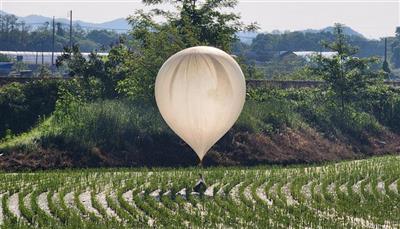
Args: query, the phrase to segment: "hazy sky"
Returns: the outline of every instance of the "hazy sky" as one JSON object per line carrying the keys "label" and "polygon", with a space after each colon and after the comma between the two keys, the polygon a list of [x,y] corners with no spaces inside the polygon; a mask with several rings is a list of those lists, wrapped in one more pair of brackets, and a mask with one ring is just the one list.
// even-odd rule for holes
{"label": "hazy sky", "polygon": [[[275,29],[284,30],[300,30],[310,28],[317,29],[332,25],[336,22],[344,23],[369,38],[376,38],[394,35],[395,27],[400,25],[400,0],[299,0],[239,0],[239,3],[235,10],[240,13],[244,22],[249,22],[256,21],[260,26],[262,31],[271,31]],[[117,18],[126,17],[134,12],[134,10],[143,8],[143,4],[138,0],[81,0],[0,0],[0,6],[4,11],[15,14],[19,16],[25,16],[33,14],[48,16],[67,17],[68,10],[73,10],[74,20],[78,19],[90,22],[102,22],[112,20]]]}

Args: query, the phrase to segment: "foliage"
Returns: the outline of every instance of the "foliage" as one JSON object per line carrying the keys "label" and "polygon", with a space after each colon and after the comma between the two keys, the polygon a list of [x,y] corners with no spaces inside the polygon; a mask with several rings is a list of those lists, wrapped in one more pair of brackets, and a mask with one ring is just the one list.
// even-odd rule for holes
{"label": "foliage", "polygon": [[108,50],[110,46],[111,47],[119,41],[117,34],[114,32],[109,31],[105,30],[91,30],[93,31],[89,31],[86,36],[87,38],[88,39],[98,44],[102,44],[100,48],[104,50]]}
{"label": "foliage", "polygon": [[[76,85],[85,91],[81,94],[85,93],[87,94],[86,99],[107,98],[112,98],[116,97],[116,77],[118,77],[116,70],[118,63],[113,62],[115,59],[116,55],[121,54],[116,47],[109,55],[108,60],[98,55],[94,52],[90,53],[88,60],[85,59],[80,52],[79,47],[80,46],[74,45],[71,50],[66,48],[61,56],[57,58],[56,63],[57,67],[65,66],[68,70],[71,77],[75,77],[81,79],[74,82],[75,83],[81,83],[81,85]],[[117,61],[121,61],[125,56],[118,57]]]}
{"label": "foliage", "polygon": [[378,61],[374,58],[358,58],[353,56],[357,51],[356,49],[346,42],[346,38],[343,33],[343,26],[340,24],[335,24],[335,30],[336,40],[330,43],[326,42],[323,45],[330,50],[337,52],[337,55],[330,57],[325,57],[321,55],[317,56],[315,66],[312,66],[312,70],[317,74],[322,76],[326,83],[330,94],[334,96],[338,102],[338,104],[341,108],[341,113],[345,112],[344,110],[347,104],[361,99],[365,90],[371,85],[372,85],[383,79],[382,76],[383,76],[382,72],[375,71],[371,69],[371,65]]}
{"label": "foliage", "polygon": [[241,68],[244,75],[246,79],[263,79],[264,77],[264,72],[253,62],[246,61],[243,57],[244,56],[238,56],[236,60]]}
{"label": "foliage", "polygon": [[[245,30],[253,30],[257,28],[256,24],[250,24],[249,26],[245,26],[240,20],[240,15],[226,11],[233,8],[237,5],[237,0],[208,0],[203,3],[196,1],[183,0],[185,1],[167,1],[174,6],[177,11],[177,13],[170,11],[166,11],[158,9],[154,9],[153,12],[157,15],[164,17],[171,26],[175,28],[177,33],[180,37],[183,37],[182,40],[186,47],[191,47],[197,45],[209,45],[228,51],[231,47],[232,42],[237,40],[236,33]],[[148,5],[154,5],[162,3],[164,0],[144,0],[143,2]],[[152,15],[147,13],[146,18],[151,19]]]}
{"label": "foliage", "polygon": [[352,139],[356,142],[368,145],[368,141],[365,137],[369,135],[376,136],[383,132],[383,128],[382,127],[373,116],[367,113],[359,111],[353,107],[346,105],[344,112],[335,104],[328,100],[317,101],[326,103],[315,106],[302,107],[298,109],[303,113],[304,119],[311,125],[316,127],[327,136],[339,138],[346,137],[344,138]]}
{"label": "foliage", "polygon": [[[173,28],[169,25],[158,25],[150,19],[144,14],[140,14],[136,20],[138,21],[132,23],[136,25],[131,33],[135,39],[132,44],[136,51],[127,55],[121,65],[123,69],[126,69],[126,75],[118,82],[116,90],[121,94],[133,98],[152,99],[153,97],[155,77],[156,77],[158,70],[167,58],[185,47],[183,43],[177,35]],[[157,29],[155,31],[149,31],[149,27]]]}
{"label": "foliage", "polygon": [[[124,64],[126,68],[131,69],[126,78],[118,82],[117,90],[121,93],[130,97],[153,99],[154,82],[158,70],[168,57],[182,49],[198,45],[205,45],[214,46],[229,52],[233,41],[237,40],[236,32],[243,30],[255,29],[257,25],[253,24],[246,26],[238,20],[241,18],[236,14],[224,11],[233,8],[238,3],[234,0],[208,0],[204,3],[193,1],[186,0],[182,1],[167,1],[175,6],[176,12],[158,9],[154,9],[147,13],[140,10],[128,19],[133,26],[131,33],[133,40],[131,45],[135,53],[130,56]],[[160,0],[147,0],[143,2],[148,5],[156,5],[164,2]],[[159,23],[155,21],[154,17],[160,17],[164,19],[165,23]]]}
{"label": "foliage", "polygon": [[[131,152],[136,138],[151,139],[161,136],[169,136],[168,144],[176,144],[178,140],[162,120],[153,104],[142,101],[121,101],[117,100],[90,102],[84,98],[91,97],[82,93],[68,94],[72,91],[83,92],[75,82],[70,80],[68,84],[64,83],[60,88],[61,96],[57,103],[56,110],[50,122],[41,131],[41,136],[38,140],[46,144],[52,144],[58,142],[56,147],[65,150],[72,146],[71,150],[98,147],[107,151],[114,151],[130,149]],[[364,133],[377,134],[382,131],[381,126],[373,117],[367,113],[358,111],[350,106],[346,107],[346,113],[342,114],[337,110],[337,106],[319,89],[304,89],[288,90],[268,89],[266,90],[249,90],[248,95],[248,100],[238,121],[233,128],[234,132],[248,131],[253,133],[272,134],[283,132],[289,127],[296,129],[302,126],[314,126],[328,136],[347,136],[358,141],[363,140]],[[373,115],[381,113],[373,104],[380,104],[379,100],[374,99],[370,108],[375,108]],[[388,124],[398,122],[400,117],[390,116],[392,118]],[[400,103],[393,109],[400,109]],[[388,110],[381,115],[389,115]],[[136,147],[142,147],[139,143]]]}
{"label": "foliage", "polygon": [[[125,149],[128,145],[134,143],[135,139],[145,135],[150,136],[166,130],[166,127],[155,108],[151,105],[142,102],[122,101],[110,101],[104,100],[92,103],[87,103],[77,100],[72,100],[77,96],[71,96],[67,107],[58,107],[51,121],[51,128],[44,130],[45,135],[42,141],[47,141],[46,138],[56,138],[63,139],[63,142],[73,143],[87,149],[94,147],[104,148],[112,151],[115,150]],[[67,104],[65,101],[61,104]]]}
{"label": "foliage", "polygon": [[[260,117],[264,118],[265,122],[264,126],[279,122],[279,127],[283,128],[287,127],[298,128],[302,126],[310,126],[314,127],[327,136],[343,137],[352,139],[356,142],[365,141],[365,135],[376,135],[382,132],[382,125],[376,120],[382,120],[376,116],[380,111],[385,112],[381,116],[389,116],[389,110],[378,110],[371,112],[372,107],[363,107],[367,104],[359,104],[356,106],[347,105],[344,113],[331,98],[333,96],[326,94],[330,92],[319,89],[301,89],[279,90],[275,89],[259,90],[253,90],[249,92],[249,98],[261,102],[256,107],[252,108],[252,113],[256,113],[259,108],[269,104],[269,108],[262,111]],[[373,106],[381,101],[377,99],[379,95],[372,96],[376,92],[371,92],[370,97],[367,103]],[[267,117],[270,112],[277,115],[271,116],[276,118],[274,122],[273,119]],[[391,116],[392,122],[400,120],[396,117]],[[252,119],[244,115],[250,124]],[[400,109],[397,105],[395,109]],[[263,125],[258,124],[259,128]]]}
{"label": "foliage", "polygon": [[[62,90],[71,91],[71,88],[65,89],[66,85],[60,87],[61,96],[56,105],[56,110],[45,125],[39,125],[38,130],[40,133],[36,141],[43,143],[45,147],[54,147],[64,150],[69,150],[84,149],[89,150],[94,147],[98,147],[109,152],[115,152],[127,150],[134,151],[133,149],[142,147],[140,139],[157,139],[161,137],[171,145],[181,142],[170,130],[166,125],[159,114],[155,105],[144,101],[120,100],[102,100],[95,102],[86,101],[82,98],[86,97],[78,94],[70,95]],[[257,133],[271,134],[283,131],[287,127],[296,127],[299,122],[298,117],[291,108],[292,103],[282,96],[278,98],[273,96],[273,94],[269,94],[268,96],[256,97],[247,102],[241,115],[237,123],[233,128],[235,132],[246,131]],[[152,145],[163,147],[159,142]],[[276,95],[285,93],[281,91],[276,91]],[[57,145],[52,145],[57,141]]]}
{"label": "foliage", "polygon": [[271,134],[283,131],[288,127],[295,128],[301,125],[302,121],[294,109],[294,101],[287,98],[287,93],[282,90],[271,89],[265,90],[257,90],[251,89],[248,93],[248,100],[247,100],[241,115],[233,128],[237,131],[247,131],[267,134]]}
{"label": "foliage", "polygon": [[[236,44],[234,47],[233,52],[237,55],[244,55],[246,59],[254,61],[263,62],[272,60],[274,56],[280,51],[327,51],[326,47],[323,46],[322,41],[326,41],[331,42],[335,40],[335,34],[331,31],[312,32],[304,31],[293,31],[295,32],[271,33],[260,33],[255,37],[250,45]],[[360,36],[346,35],[346,37],[351,45],[354,46],[360,47],[360,51],[355,56],[361,57],[382,56],[384,48],[384,40],[369,40]]]}
{"label": "foliage", "polygon": [[[101,157],[111,158],[116,157],[115,161],[121,161],[121,158],[129,158],[124,165],[189,165],[196,162],[195,155],[190,148],[169,129],[162,119],[154,104],[146,100],[119,99],[107,100],[100,99],[92,100],[97,95],[91,95],[80,86],[79,79],[62,82],[59,88],[60,93],[56,105],[56,110],[49,118],[42,122],[35,128],[25,134],[17,135],[10,133],[0,146],[0,151],[7,152],[18,149],[24,152],[35,152],[39,149],[60,152],[66,152],[74,158],[90,157],[73,165],[89,162],[91,166],[100,166],[97,156],[100,152]],[[252,89],[248,91],[247,98],[244,108],[238,120],[231,130],[212,148],[223,155],[240,150],[244,151],[236,156],[228,164],[240,157],[242,162],[251,164],[252,157],[264,162],[263,152],[253,152],[248,150],[249,144],[265,144],[262,139],[277,139],[294,131],[311,130],[315,131],[326,141],[336,142],[333,147],[343,142],[354,145],[352,150],[363,153],[369,153],[372,146],[371,138],[380,139],[380,135],[388,134],[386,126],[398,132],[397,126],[400,121],[400,90],[369,87],[367,95],[369,100],[362,100],[357,103],[347,104],[344,114],[333,99],[325,90],[317,88],[289,89]],[[241,136],[249,136],[251,143],[241,140]],[[277,147],[281,147],[280,143],[276,143]],[[225,158],[229,156],[217,156]]]}
{"label": "foliage", "polygon": [[395,132],[399,132],[400,128],[400,90],[388,86],[380,85],[376,85],[378,86],[369,87],[367,91],[364,94],[364,99],[357,105],[360,107],[366,112],[373,115],[378,121],[389,128]]}
{"label": "foliage", "polygon": [[43,78],[47,78],[51,75],[51,71],[50,71],[49,67],[48,67],[45,65],[41,65],[38,70],[37,77]]}
{"label": "foliage", "polygon": [[54,110],[56,101],[59,81],[42,80],[35,81],[26,84],[14,83],[9,84],[0,88],[0,139],[8,133],[8,135],[13,134],[17,134],[28,130],[38,122],[40,118],[50,114]]}
{"label": "foliage", "polygon": [[309,62],[305,59],[291,54],[288,54],[287,56],[275,58],[263,65],[258,66],[263,72],[264,78],[270,79],[281,80],[322,80],[321,76],[310,70],[309,66]]}

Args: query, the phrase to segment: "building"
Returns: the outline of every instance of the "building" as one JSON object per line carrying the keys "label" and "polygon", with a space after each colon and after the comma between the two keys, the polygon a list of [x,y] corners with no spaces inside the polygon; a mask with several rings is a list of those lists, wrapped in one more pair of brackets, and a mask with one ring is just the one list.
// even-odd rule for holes
{"label": "building", "polygon": [[333,52],[325,51],[321,52],[313,51],[278,51],[275,56],[275,58],[284,59],[290,57],[300,57],[306,59],[308,62],[312,56],[321,55],[324,57],[330,58],[337,54],[337,52]]}
{"label": "building", "polygon": [[[5,55],[10,58],[14,61],[20,61],[27,64],[40,64],[51,65],[52,63],[52,52],[41,52],[19,51],[0,51],[0,55],[1,54]],[[58,57],[62,55],[62,52],[54,52],[54,65],[57,58]],[[81,53],[84,58],[88,59],[90,53]],[[102,56],[106,56],[109,54],[107,53],[97,53],[98,55]]]}
{"label": "building", "polygon": [[336,55],[337,55],[337,52],[327,51],[320,52],[314,51],[294,51],[293,53],[298,56],[301,57],[305,58],[308,62],[312,56],[320,55],[327,58],[331,58]]}

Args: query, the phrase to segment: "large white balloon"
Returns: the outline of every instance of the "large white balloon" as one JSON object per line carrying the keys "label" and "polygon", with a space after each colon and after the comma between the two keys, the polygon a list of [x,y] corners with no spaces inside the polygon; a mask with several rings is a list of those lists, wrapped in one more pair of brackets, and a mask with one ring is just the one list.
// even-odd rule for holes
{"label": "large white balloon", "polygon": [[171,129],[187,143],[191,146],[201,160],[207,152],[233,125],[239,116],[245,101],[246,87],[244,77],[240,67],[232,57],[223,51],[213,47],[199,46],[185,49],[179,52],[170,57],[163,65],[159,71],[155,84],[155,96],[158,107],[162,116]]}

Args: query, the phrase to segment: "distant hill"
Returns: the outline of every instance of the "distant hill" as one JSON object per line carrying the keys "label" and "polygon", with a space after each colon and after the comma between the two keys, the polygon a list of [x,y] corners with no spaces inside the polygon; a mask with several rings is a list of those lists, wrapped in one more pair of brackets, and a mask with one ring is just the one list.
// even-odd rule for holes
{"label": "distant hill", "polygon": [[[238,37],[239,37],[240,41],[246,44],[251,44],[251,43],[256,36],[260,33],[282,34],[286,32],[287,31],[275,30],[271,31],[273,32],[241,32],[237,33]],[[322,29],[310,29],[300,30],[296,32],[311,33],[315,33],[326,32],[333,33],[334,28],[333,26],[329,26]],[[343,29],[344,34],[350,36],[355,36],[367,39],[362,34],[347,26],[344,26]]]}
{"label": "distant hill", "polygon": [[[321,29],[308,29],[300,31],[302,32],[307,33],[311,33],[328,32],[333,33],[334,29],[334,27],[332,26],[328,26],[328,27]],[[360,37],[365,38],[362,34],[356,31],[350,27],[346,26],[344,26],[343,29],[344,34],[347,35],[352,36],[356,36]]]}
{"label": "distant hill", "polygon": [[[328,32],[332,33],[334,32],[334,28],[333,26],[329,26],[321,29],[312,29],[298,30],[297,32],[309,33],[313,33]],[[365,38],[362,34],[356,31],[350,27],[346,26],[344,26],[343,29],[344,34],[350,36],[356,36],[360,37]],[[287,31],[273,30],[273,31],[269,33],[273,34],[283,34]]]}
{"label": "distant hill", "polygon": [[[106,29],[115,30],[119,32],[125,32],[131,28],[126,19],[123,18],[119,18],[114,20],[101,23],[97,23],[87,22],[80,20],[73,20],[73,24],[79,24],[81,27],[89,29]],[[46,22],[51,22],[53,18],[39,15],[30,15],[23,17],[18,17],[20,21],[26,21],[24,22],[34,28]],[[241,41],[249,45],[256,36],[257,36],[258,32],[240,32],[237,35]],[[329,26],[322,29],[311,29],[301,30],[300,32],[308,33],[329,32],[333,33],[334,26]],[[344,26],[344,34],[352,36],[357,36],[365,38],[362,34],[358,32],[347,26]],[[56,22],[58,22],[69,25],[69,20],[65,18],[56,18]],[[275,30],[270,33],[284,33],[284,31]],[[8,14],[5,12],[0,10],[0,14]]]}
{"label": "distant hill", "polygon": [[241,42],[248,44],[251,44],[253,39],[259,34],[256,32],[238,32],[237,35]]}

